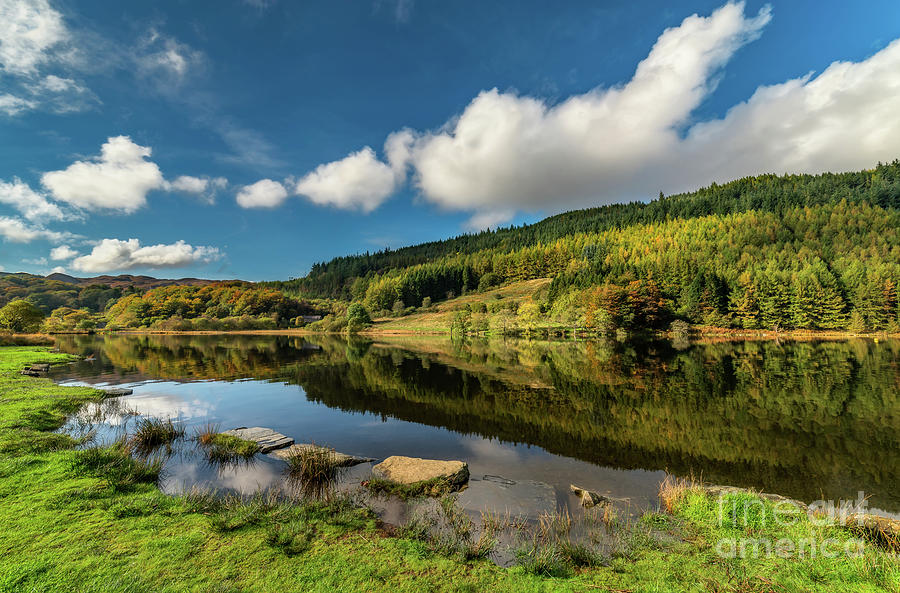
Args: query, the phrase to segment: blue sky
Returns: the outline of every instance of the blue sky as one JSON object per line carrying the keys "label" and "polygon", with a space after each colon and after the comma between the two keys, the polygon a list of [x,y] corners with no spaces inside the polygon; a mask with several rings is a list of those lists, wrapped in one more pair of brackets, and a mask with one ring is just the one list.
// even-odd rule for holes
{"label": "blue sky", "polygon": [[747,174],[859,169],[900,154],[900,4],[894,1],[844,2],[491,2],[399,0],[304,2],[246,1],[136,3],[45,0],[0,0],[0,268],[44,274],[58,268],[76,276],[121,273],[263,280],[304,275],[312,263],[339,255],[427,241],[491,226],[530,222],[560,211],[681,191]]}

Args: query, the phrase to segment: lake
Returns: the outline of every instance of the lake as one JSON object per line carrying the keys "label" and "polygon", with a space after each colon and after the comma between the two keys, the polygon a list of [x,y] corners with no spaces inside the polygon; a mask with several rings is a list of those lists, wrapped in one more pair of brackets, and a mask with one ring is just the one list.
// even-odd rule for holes
{"label": "lake", "polygon": [[[330,446],[342,452],[380,459],[393,455],[466,460],[472,473],[472,493],[498,505],[484,485],[513,482],[533,486],[518,499],[513,495],[499,502],[534,513],[543,506],[577,507],[568,487],[571,483],[629,501],[636,509],[655,505],[658,485],[667,473],[701,478],[706,483],[750,487],[806,501],[852,499],[864,491],[874,512],[897,517],[900,509],[900,341],[859,339],[846,341],[731,341],[711,343],[477,340],[459,344],[443,337],[356,339],[277,335],[106,335],[57,337],[60,350],[94,358],[52,370],[52,378],[62,383],[129,386],[135,394],[115,399],[122,409],[183,422],[189,431],[212,422],[223,429],[241,426],[266,426],[304,442]],[[169,460],[162,488],[173,493],[198,486],[249,493],[282,480],[282,463],[264,456],[250,467],[212,468],[195,455],[181,454]],[[350,471],[349,480],[364,480],[372,466],[365,464]],[[104,423],[109,434],[127,415],[111,413]]]}

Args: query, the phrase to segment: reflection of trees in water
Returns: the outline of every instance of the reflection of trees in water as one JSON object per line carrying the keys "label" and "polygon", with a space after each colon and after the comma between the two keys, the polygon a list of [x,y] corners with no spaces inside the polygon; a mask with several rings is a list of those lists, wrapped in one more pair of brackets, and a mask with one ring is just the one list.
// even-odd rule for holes
{"label": "reflection of trees in water", "polygon": [[681,352],[664,343],[474,341],[464,345],[440,341],[410,342],[394,347],[357,340],[315,339],[317,350],[302,338],[278,336],[118,336],[105,339],[102,356],[116,366],[163,378],[276,378],[301,385],[311,399],[346,410],[366,411],[470,433],[541,446],[555,453],[612,466],[702,473],[705,480],[762,487],[806,499],[853,494],[858,487],[875,494],[873,504],[900,509],[900,494],[894,494],[893,480],[900,470],[900,366],[900,345],[896,342],[745,342],[697,345]]}

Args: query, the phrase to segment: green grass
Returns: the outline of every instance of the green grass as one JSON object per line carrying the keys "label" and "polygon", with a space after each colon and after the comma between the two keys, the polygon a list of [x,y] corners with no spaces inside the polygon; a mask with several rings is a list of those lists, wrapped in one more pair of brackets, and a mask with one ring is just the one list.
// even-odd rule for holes
{"label": "green grass", "polygon": [[136,426],[128,442],[129,447],[146,456],[164,445],[169,445],[177,439],[185,435],[184,427],[176,426],[171,419],[161,419],[149,417],[142,417],[137,420]]}
{"label": "green grass", "polygon": [[334,449],[313,446],[299,448],[286,459],[287,465],[287,476],[289,483],[299,495],[305,498],[317,500],[330,497],[343,468],[335,456]]}
{"label": "green grass", "polygon": [[[216,497],[199,491],[175,498],[162,494],[155,485],[157,468],[150,462],[128,461],[120,443],[97,449],[76,450],[73,438],[52,432],[82,404],[102,398],[94,389],[56,386],[46,379],[21,377],[17,372],[24,364],[67,361],[67,356],[32,347],[0,347],[0,592],[167,592],[396,591],[421,593],[427,591],[628,591],[639,593],[671,591],[900,592],[898,559],[867,543],[861,558],[817,559],[722,559],[714,551],[715,542],[724,536],[851,538],[850,532],[815,526],[804,520],[790,527],[771,527],[765,519],[772,511],[771,502],[749,515],[749,522],[733,521],[717,526],[715,501],[690,488],[673,501],[672,522],[677,522],[683,538],[668,544],[646,534],[669,528],[669,521],[654,516],[636,531],[627,554],[612,555],[602,567],[585,550],[560,547],[526,566],[502,570],[484,559],[464,560],[443,555],[422,541],[406,537],[386,537],[370,514],[341,499],[300,504],[263,495],[248,498]],[[554,564],[562,554],[565,570],[557,572]]]}
{"label": "green grass", "polygon": [[389,496],[396,496],[404,500],[408,500],[421,497],[439,497],[451,493],[454,488],[452,483],[447,478],[435,478],[410,484],[403,484],[379,478],[371,478],[364,483],[365,487],[369,489],[372,493]]}
{"label": "green grass", "polygon": [[226,464],[250,460],[261,450],[256,442],[243,439],[236,436],[220,433],[218,427],[213,425],[209,425],[197,431],[194,438],[204,451],[209,461],[218,464]]}

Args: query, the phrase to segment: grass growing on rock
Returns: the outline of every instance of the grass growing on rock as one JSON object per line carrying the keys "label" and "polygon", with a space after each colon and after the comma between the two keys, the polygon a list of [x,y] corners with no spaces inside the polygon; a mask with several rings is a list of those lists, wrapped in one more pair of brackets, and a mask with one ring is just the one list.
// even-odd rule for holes
{"label": "grass growing on rock", "polygon": [[404,500],[408,500],[421,497],[440,497],[449,494],[454,490],[454,486],[448,479],[440,477],[409,484],[403,484],[380,478],[373,477],[365,482],[364,486],[369,489],[372,493],[381,495],[396,496]]}
{"label": "grass growing on rock", "polygon": [[251,460],[261,450],[256,442],[243,439],[236,436],[220,433],[217,425],[208,425],[197,430],[194,438],[205,452],[210,463],[225,464]]}
{"label": "grass growing on rock", "polygon": [[[486,560],[444,556],[422,541],[405,537],[385,537],[370,514],[335,496],[332,500],[298,504],[264,495],[253,497],[219,497],[199,491],[172,498],[158,491],[152,469],[130,466],[118,444],[87,453],[74,449],[75,439],[53,431],[84,403],[101,400],[103,394],[91,388],[56,386],[47,379],[22,377],[17,371],[26,364],[65,362],[69,357],[33,347],[0,348],[0,531],[0,592],[100,591],[151,592],[395,591],[417,593],[424,591],[630,591],[634,593],[669,591],[887,592],[900,593],[898,558],[867,542],[857,558],[724,559],[714,551],[719,538],[751,533],[756,537],[852,537],[849,531],[813,525],[807,520],[785,529],[762,522],[717,524],[715,501],[698,490],[688,490],[673,500],[671,517],[684,537],[671,543],[656,538],[651,546],[636,536],[627,554],[605,558],[606,565],[567,570],[568,578],[546,577],[539,558],[529,568],[500,569]],[[654,517],[641,530],[665,530],[668,521]],[[579,551],[569,551],[571,561],[585,556]]]}

